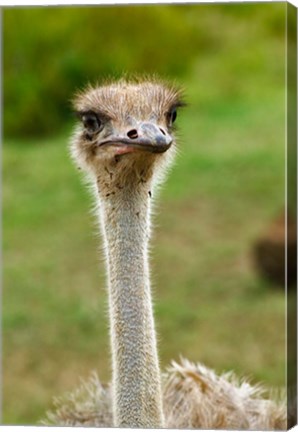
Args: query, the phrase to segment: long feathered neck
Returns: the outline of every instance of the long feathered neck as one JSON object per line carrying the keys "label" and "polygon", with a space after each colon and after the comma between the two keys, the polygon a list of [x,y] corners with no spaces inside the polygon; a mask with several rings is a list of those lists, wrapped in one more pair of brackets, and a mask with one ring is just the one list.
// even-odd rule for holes
{"label": "long feathered neck", "polygon": [[122,427],[162,428],[164,424],[163,419],[160,376],[150,288],[148,261],[148,242],[150,235],[150,205],[152,180],[141,171],[135,171],[130,177],[123,179],[123,183],[114,177],[112,167],[108,167],[97,179],[98,192],[100,205],[100,217],[106,251],[108,278],[110,322],[112,353],[113,375],[113,402],[114,426]]}

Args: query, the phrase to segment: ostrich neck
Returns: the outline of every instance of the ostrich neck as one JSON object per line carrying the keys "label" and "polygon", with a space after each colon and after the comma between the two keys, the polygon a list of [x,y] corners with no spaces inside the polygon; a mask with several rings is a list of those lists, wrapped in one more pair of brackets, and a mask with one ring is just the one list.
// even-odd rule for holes
{"label": "ostrich neck", "polygon": [[150,289],[148,261],[148,242],[150,234],[150,182],[122,188],[113,193],[108,193],[99,187],[101,221],[106,250],[108,277],[110,320],[112,352],[113,376],[114,424],[118,427],[128,427],[159,428],[163,427],[162,403],[160,377]]}

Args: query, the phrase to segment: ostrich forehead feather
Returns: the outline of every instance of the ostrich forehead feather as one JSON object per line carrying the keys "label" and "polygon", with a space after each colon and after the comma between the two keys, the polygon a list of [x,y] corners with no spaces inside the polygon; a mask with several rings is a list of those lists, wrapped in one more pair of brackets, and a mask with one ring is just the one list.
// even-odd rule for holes
{"label": "ostrich forehead feather", "polygon": [[97,111],[103,115],[115,120],[122,118],[127,119],[127,115],[139,118],[145,118],[154,115],[158,117],[163,115],[172,108],[185,105],[183,98],[183,90],[177,86],[168,84],[156,79],[144,79],[138,78],[129,80],[123,79],[116,81],[107,82],[99,86],[93,86],[89,85],[85,90],[79,92],[73,101],[74,109],[79,112]]}

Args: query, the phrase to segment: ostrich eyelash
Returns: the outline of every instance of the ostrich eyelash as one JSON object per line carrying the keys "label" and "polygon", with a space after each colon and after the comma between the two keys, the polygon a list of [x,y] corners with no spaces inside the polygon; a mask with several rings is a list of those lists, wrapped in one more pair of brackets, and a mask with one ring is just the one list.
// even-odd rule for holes
{"label": "ostrich eyelash", "polygon": [[82,121],[83,116],[94,114],[102,123],[106,122],[110,120],[110,117],[105,113],[99,110],[92,110],[88,109],[90,110],[84,110],[74,111],[75,116],[78,120]]}

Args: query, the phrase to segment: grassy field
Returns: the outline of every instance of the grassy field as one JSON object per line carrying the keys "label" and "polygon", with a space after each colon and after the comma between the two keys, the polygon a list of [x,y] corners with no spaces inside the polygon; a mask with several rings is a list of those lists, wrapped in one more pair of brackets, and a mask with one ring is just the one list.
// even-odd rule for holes
{"label": "grassy field", "polygon": [[[201,361],[220,371],[231,369],[273,386],[283,386],[285,374],[285,299],[282,290],[273,289],[255,273],[251,257],[253,242],[284,206],[284,134],[283,41],[264,38],[250,50],[255,39],[254,28],[245,35],[234,25],[220,53],[210,52],[197,62],[185,84],[188,106],[179,116],[180,154],[165,186],[159,195],[152,247],[152,276],[161,363],[163,368],[181,355],[195,361]],[[3,423],[8,424],[36,424],[50,406],[53,397],[71,389],[79,383],[79,377],[87,376],[95,368],[104,382],[110,379],[110,361],[105,273],[98,240],[95,219],[91,213],[92,201],[68,156],[67,149],[68,131],[62,137],[37,141],[5,140],[3,150],[3,255],[4,271],[3,316]],[[230,56],[227,62],[226,50]]]}

